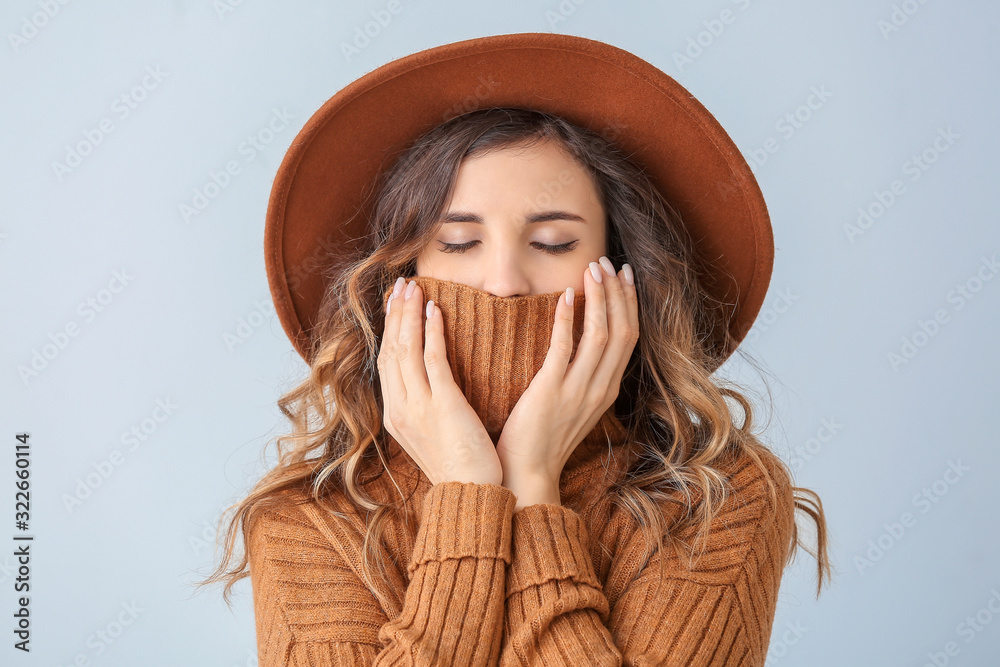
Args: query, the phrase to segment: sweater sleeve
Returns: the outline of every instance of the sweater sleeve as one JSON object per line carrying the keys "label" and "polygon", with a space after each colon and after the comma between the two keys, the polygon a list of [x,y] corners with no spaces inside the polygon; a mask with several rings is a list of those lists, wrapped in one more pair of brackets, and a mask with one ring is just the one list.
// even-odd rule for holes
{"label": "sweater sleeve", "polygon": [[336,534],[316,526],[299,506],[265,511],[254,524],[248,544],[260,667],[330,667],[337,665],[497,665],[502,637],[505,573],[510,560],[510,522],[517,497],[500,485],[447,482],[432,485],[423,503],[421,522],[407,569],[411,576],[397,617],[389,619],[380,604],[330,538]]}
{"label": "sweater sleeve", "polygon": [[[689,569],[669,547],[664,556],[656,552],[635,576],[630,576],[642,557],[645,543],[641,534],[634,531],[621,541],[626,544],[612,561],[607,595],[597,576],[590,554],[590,539],[581,516],[570,507],[547,504],[530,505],[512,515],[512,562],[508,570],[505,632],[507,637],[500,660],[501,665],[609,665],[764,666],[782,572],[789,556],[794,525],[794,503],[791,484],[785,473],[770,464],[779,503],[772,505],[760,468],[746,464],[731,480],[730,494],[715,516],[701,558]],[[657,589],[661,557],[666,559],[661,588]]]}

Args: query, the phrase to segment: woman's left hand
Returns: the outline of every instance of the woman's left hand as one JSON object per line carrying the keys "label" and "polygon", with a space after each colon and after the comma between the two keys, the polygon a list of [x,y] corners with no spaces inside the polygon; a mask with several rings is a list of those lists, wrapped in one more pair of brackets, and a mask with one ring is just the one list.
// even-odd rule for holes
{"label": "woman's left hand", "polygon": [[[585,304],[584,329],[572,364],[574,308],[561,296],[556,310],[549,348],[543,364],[509,415],[498,441],[497,450],[504,472],[504,485],[516,492],[523,489],[545,489],[550,496],[554,488],[557,500],[560,475],[571,453],[614,403],[619,393],[621,379],[638,339],[639,330],[636,288],[627,281],[625,269],[615,275],[613,265],[603,256],[599,263],[592,262],[584,274]],[[601,277],[601,282],[594,278],[594,267]]]}

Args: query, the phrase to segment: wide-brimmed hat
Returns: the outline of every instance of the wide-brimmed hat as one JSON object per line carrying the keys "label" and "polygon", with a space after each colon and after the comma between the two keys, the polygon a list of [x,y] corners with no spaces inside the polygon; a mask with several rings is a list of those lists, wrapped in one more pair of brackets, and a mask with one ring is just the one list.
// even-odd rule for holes
{"label": "wide-brimmed hat", "polygon": [[747,334],[762,304],[771,278],[774,248],[770,220],[760,188],[746,160],[716,118],[678,82],[648,62],[621,48],[583,37],[551,33],[518,33],[481,37],[430,48],[396,59],[361,76],[329,98],[308,120],[292,142],[275,175],[267,209],[264,245],[269,288],[282,326],[303,359],[310,364],[314,341],[311,335],[325,287],[323,267],[339,253],[346,253],[369,234],[373,183],[417,137],[445,121],[475,109],[514,107],[543,111],[600,134],[621,149],[645,173],[679,215],[694,245],[698,275],[733,339],[711,351],[721,364]]}

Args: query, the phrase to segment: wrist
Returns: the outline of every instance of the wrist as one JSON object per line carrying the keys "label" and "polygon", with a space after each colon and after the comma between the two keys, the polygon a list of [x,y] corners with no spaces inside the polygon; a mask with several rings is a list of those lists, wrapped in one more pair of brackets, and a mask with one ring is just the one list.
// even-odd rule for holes
{"label": "wrist", "polygon": [[539,475],[509,474],[505,471],[504,479],[502,485],[512,491],[517,498],[514,511],[516,512],[528,506],[538,504],[548,504],[561,505],[561,496],[558,483],[552,482],[549,478]]}

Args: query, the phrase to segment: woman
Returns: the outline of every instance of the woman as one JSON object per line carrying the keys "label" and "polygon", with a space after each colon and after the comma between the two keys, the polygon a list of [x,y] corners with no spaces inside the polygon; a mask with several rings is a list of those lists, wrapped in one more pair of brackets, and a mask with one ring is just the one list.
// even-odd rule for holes
{"label": "woman", "polygon": [[[278,402],[295,429],[279,441],[279,462],[234,509],[223,559],[210,581],[252,579],[260,665],[422,664],[573,664],[764,665],[782,573],[798,547],[797,506],[817,522],[818,594],[829,571],[823,510],[816,494],[793,486],[787,468],[755,437],[751,403],[735,388],[717,386],[710,374],[734,351],[760,306],[771,267],[770,225],[749,169],[707,111],[663,73],[630,54],[593,40],[543,33],[470,39],[396,60],[345,88],[308,121],[280,168],[268,210],[268,273],[281,323],[311,368],[308,379]],[[226,571],[238,529],[248,545],[240,564]],[[331,256],[303,269],[330,229]],[[404,99],[393,113],[374,114],[389,99]],[[740,298],[726,300],[730,272]],[[601,117],[613,133],[591,131]],[[475,111],[462,108],[473,89]]]}

